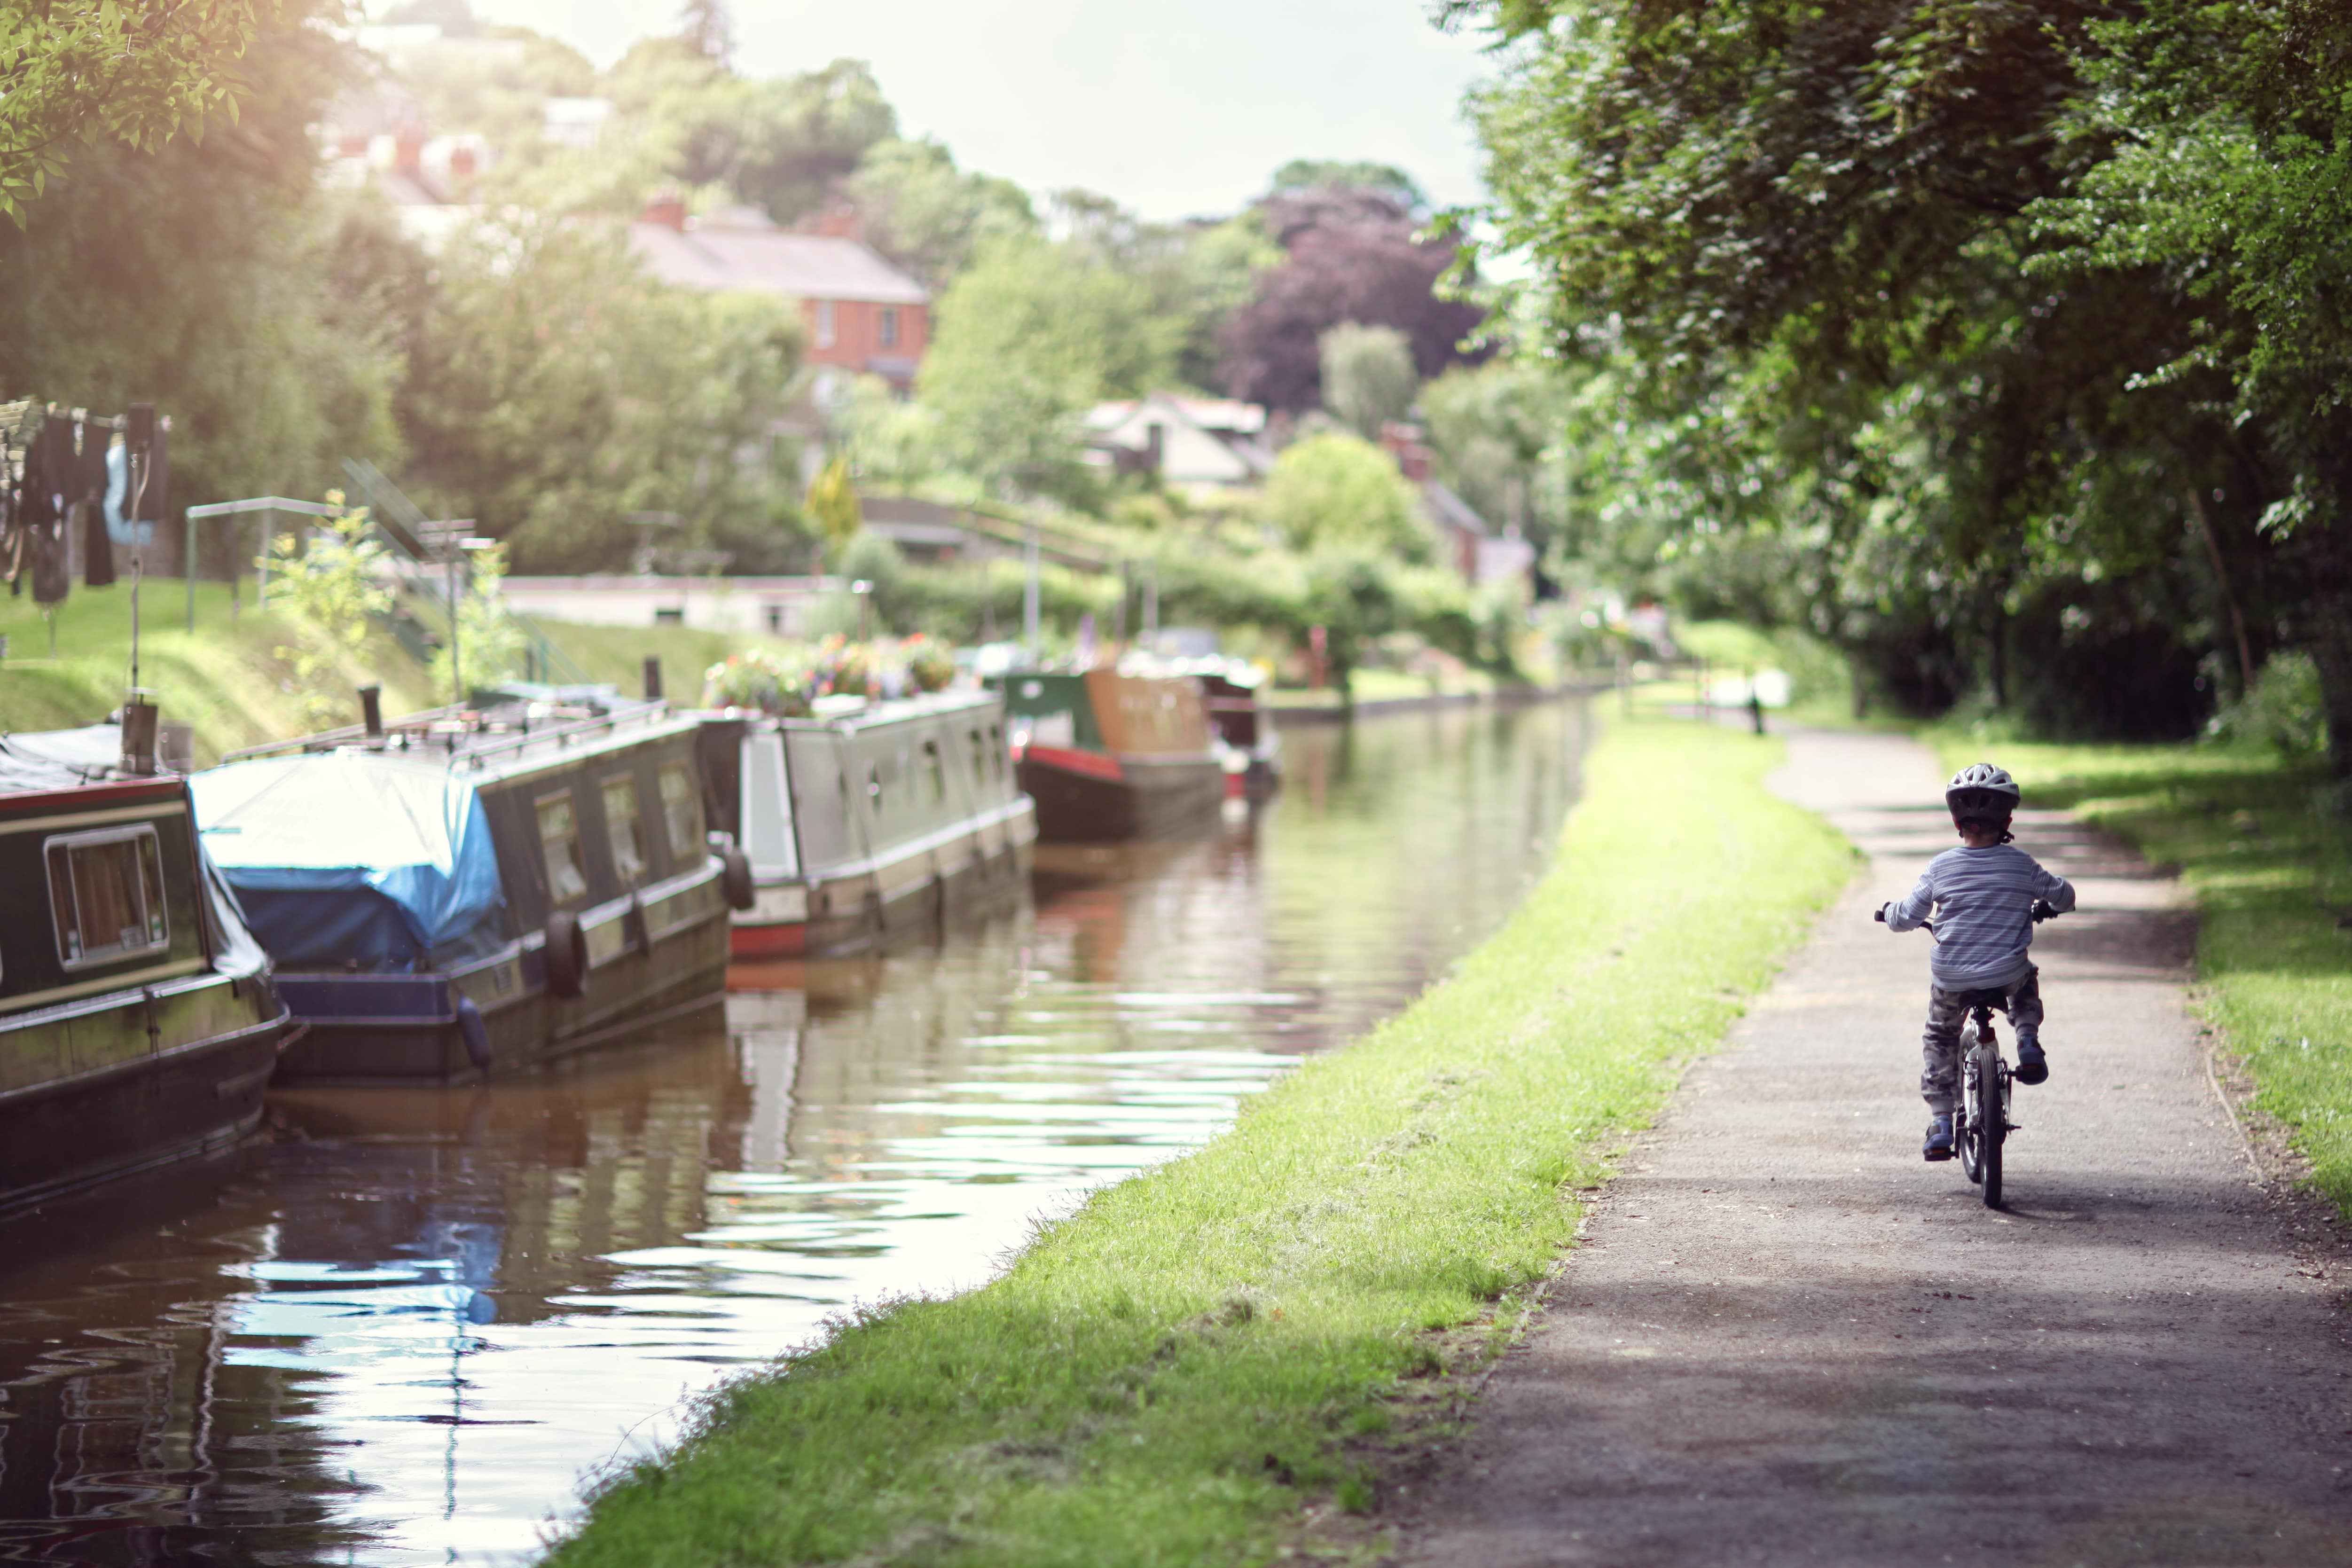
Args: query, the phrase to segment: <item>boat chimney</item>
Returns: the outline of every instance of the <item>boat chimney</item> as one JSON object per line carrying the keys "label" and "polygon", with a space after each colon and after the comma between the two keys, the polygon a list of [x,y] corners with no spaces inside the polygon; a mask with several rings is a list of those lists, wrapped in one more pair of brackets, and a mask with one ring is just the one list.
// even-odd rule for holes
{"label": "boat chimney", "polygon": [[647,701],[663,700],[664,695],[661,662],[657,656],[646,656],[643,661],[643,695]]}
{"label": "boat chimney", "polygon": [[358,688],[358,695],[362,705],[365,734],[371,738],[381,738],[384,734],[381,710],[381,688],[375,685],[368,685]]}
{"label": "boat chimney", "polygon": [[121,761],[124,771],[135,775],[148,775],[155,773],[158,710],[152,702],[135,697],[124,703],[121,728]]}

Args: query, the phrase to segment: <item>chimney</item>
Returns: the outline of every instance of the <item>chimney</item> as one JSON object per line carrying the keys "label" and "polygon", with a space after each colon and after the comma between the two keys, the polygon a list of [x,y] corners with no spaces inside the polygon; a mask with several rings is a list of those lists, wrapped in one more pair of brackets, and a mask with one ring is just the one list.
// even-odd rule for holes
{"label": "chimney", "polygon": [[1420,432],[1413,426],[1391,421],[1383,424],[1381,434],[1381,443],[1397,462],[1405,478],[1416,483],[1427,483],[1431,470],[1431,452],[1420,439]]}
{"label": "chimney", "polygon": [[674,189],[664,189],[655,193],[646,202],[638,221],[646,224],[658,224],[683,233],[687,225],[688,211],[683,194]]}
{"label": "chimney", "polygon": [[381,708],[381,688],[375,684],[358,687],[358,695],[362,710],[364,733],[371,738],[380,738],[384,734]]}
{"label": "chimney", "polygon": [[410,126],[402,129],[394,133],[393,172],[414,179],[422,173],[422,151],[427,138],[422,127]]}
{"label": "chimney", "polygon": [[149,775],[156,772],[158,712],[154,705],[141,699],[135,698],[123,704],[120,730],[122,768],[124,772],[136,775]]}

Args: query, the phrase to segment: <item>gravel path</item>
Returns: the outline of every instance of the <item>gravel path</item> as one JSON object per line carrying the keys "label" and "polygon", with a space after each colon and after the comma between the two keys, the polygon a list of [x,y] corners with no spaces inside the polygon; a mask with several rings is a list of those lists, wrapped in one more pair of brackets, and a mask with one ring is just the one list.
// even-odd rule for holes
{"label": "gravel path", "polygon": [[1701,1063],[1598,1205],[1538,1325],[1489,1383],[1471,1439],[1433,1479],[1404,1541],[1407,1561],[1473,1568],[1533,1564],[2352,1564],[2352,1343],[2324,1269],[2296,1258],[2233,1121],[2213,1089],[2182,987],[2194,927],[2144,864],[2059,816],[2025,814],[2019,843],[2078,885],[2083,911],[2040,929],[2052,1080],[2017,1092],[2005,1213],[1986,1211],[1955,1163],[1927,1165],[1916,1152],[1927,1114],[1916,1090],[1928,938],[1888,934],[1869,914],[1951,839],[1933,760],[1914,743],[1883,736],[1797,735],[1780,791],[1826,814],[1872,857],[1869,867],[1717,1057]]}

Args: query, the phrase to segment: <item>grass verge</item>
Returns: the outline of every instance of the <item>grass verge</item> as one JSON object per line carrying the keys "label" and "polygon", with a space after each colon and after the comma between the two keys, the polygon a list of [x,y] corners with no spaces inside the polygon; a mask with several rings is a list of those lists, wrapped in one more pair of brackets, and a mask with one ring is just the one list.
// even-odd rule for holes
{"label": "grass verge", "polygon": [[677,1453],[615,1477],[550,1560],[560,1566],[816,1563],[1113,1566],[1261,1561],[1304,1501],[1365,1506],[1370,1489],[1349,1446],[1382,1431],[1409,1380],[1447,1369],[1433,1331],[1480,1320],[1543,1279],[1575,1231],[1580,1198],[1669,1093],[1680,1063],[1706,1051],[1853,869],[1852,851],[1829,827],[1759,787],[1779,743],[1687,724],[1616,724],[1589,759],[1585,799],[1566,826],[1555,866],[1507,926],[1403,1014],[1354,1045],[1310,1063],[1247,1106],[1234,1129],[1197,1153],[1098,1192],[1070,1218],[1042,1229],[1006,1274],[982,1289],[864,1312],[821,1345],[723,1392]]}
{"label": "grass verge", "polygon": [[[152,693],[164,720],[193,722],[199,764],[210,763],[226,751],[305,731],[320,721],[345,722],[358,719],[356,687],[371,681],[384,687],[386,711],[397,714],[431,703],[425,671],[388,634],[371,637],[356,658],[341,659],[319,678],[320,709],[296,683],[291,665],[276,649],[309,635],[291,617],[246,605],[234,620],[226,584],[198,583],[196,626],[187,629],[185,582],[157,577],[142,586],[141,685]],[[8,656],[0,662],[0,731],[75,727],[101,721],[125,700],[131,644],[129,585],[121,582],[110,587],[76,590],[56,611],[54,657],[50,653],[50,624],[29,596],[0,599],[0,635],[8,637]]]}
{"label": "grass verge", "polygon": [[[2136,844],[2154,863],[2177,866],[2201,914],[2196,998],[2201,1012],[2249,1071],[2258,1108],[2284,1124],[2320,1192],[2352,1216],[2352,863],[2344,820],[2315,809],[2324,778],[2316,764],[2295,764],[2273,752],[2203,746],[2075,746],[2005,742],[1992,750],[2021,781],[2032,804],[2070,809]],[[1935,736],[1948,768],[1981,759],[1988,748],[1973,739],[1949,733]]]}

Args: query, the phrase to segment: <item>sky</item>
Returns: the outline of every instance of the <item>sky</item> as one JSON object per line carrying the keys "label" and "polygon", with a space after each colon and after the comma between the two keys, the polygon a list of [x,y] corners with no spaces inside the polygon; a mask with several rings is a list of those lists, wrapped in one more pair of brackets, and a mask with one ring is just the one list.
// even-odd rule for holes
{"label": "sky", "polygon": [[[965,167],[1009,177],[1036,192],[1076,186],[1105,194],[1156,220],[1232,211],[1262,191],[1274,170],[1294,157],[1381,161],[1405,169],[1440,205],[1472,202],[1482,195],[1475,142],[1459,110],[1465,89],[1490,69],[1475,35],[1449,37],[1432,27],[1420,0],[736,0],[737,68],[758,77],[811,68],[843,56],[866,59],[900,115],[902,133],[939,137]],[[546,32],[608,66],[638,37],[676,28],[676,0],[473,0],[478,16]]]}

